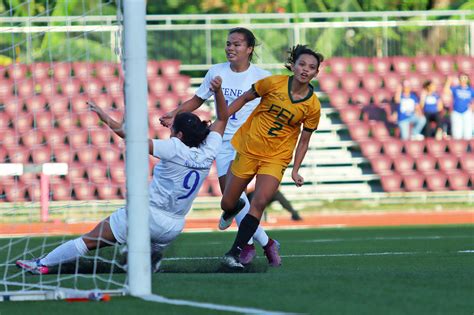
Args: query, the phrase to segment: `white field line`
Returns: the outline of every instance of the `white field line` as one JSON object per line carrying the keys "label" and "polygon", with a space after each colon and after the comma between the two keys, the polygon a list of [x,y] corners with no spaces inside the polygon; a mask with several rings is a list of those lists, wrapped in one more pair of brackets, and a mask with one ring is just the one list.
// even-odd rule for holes
{"label": "white field line", "polygon": [[271,311],[260,309],[245,307],[239,307],[235,306],[214,304],[212,303],[197,302],[185,300],[172,299],[166,298],[162,296],[152,294],[140,297],[141,299],[152,302],[162,303],[175,305],[195,307],[198,308],[202,308],[219,311],[225,311],[246,314],[262,314],[271,315],[296,314],[294,313],[288,313]]}

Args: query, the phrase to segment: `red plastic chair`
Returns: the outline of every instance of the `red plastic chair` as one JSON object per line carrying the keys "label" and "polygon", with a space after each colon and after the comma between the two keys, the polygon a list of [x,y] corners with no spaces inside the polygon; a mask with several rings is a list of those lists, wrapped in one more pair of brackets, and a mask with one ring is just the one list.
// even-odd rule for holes
{"label": "red plastic chair", "polygon": [[377,74],[373,73],[367,73],[362,77],[362,81],[363,87],[364,89],[371,93],[373,93],[379,89],[382,88],[382,84],[383,82],[382,77]]}
{"label": "red plastic chair", "polygon": [[408,159],[408,156],[404,155],[402,157],[402,154],[403,144],[401,140],[397,139],[391,139],[382,143],[383,153],[388,156],[394,159],[401,159],[407,157]]}
{"label": "red plastic chair", "polygon": [[422,155],[424,156],[420,156],[415,159],[415,163],[417,171],[425,175],[436,172],[435,170],[436,164],[436,160],[433,156],[427,155]]}
{"label": "red plastic chair", "polygon": [[370,159],[370,163],[373,171],[376,173],[380,175],[385,175],[394,173],[392,171],[393,162],[391,158],[386,156],[380,155],[378,156],[374,156]]}
{"label": "red plastic chair", "polygon": [[384,82],[384,88],[393,93],[395,93],[398,87],[401,83],[402,79],[402,77],[399,73],[391,72],[392,73],[387,73],[387,74],[383,76]]}
{"label": "red plastic chair", "polygon": [[76,154],[80,163],[87,167],[89,165],[96,167],[98,158],[99,151],[96,147],[87,145],[85,145],[81,147],[77,147]]}
{"label": "red plastic chair", "polygon": [[97,191],[99,199],[104,200],[119,199],[119,193],[118,191],[119,187],[111,184],[105,184],[103,185],[98,185],[97,187]]}
{"label": "red plastic chair", "polygon": [[93,67],[91,63],[87,62],[73,62],[72,65],[72,69],[74,73],[74,77],[75,77],[84,82],[90,79],[92,79],[93,75]]}
{"label": "red plastic chair", "polygon": [[125,166],[123,161],[119,161],[114,163],[110,163],[109,168],[110,166],[110,173],[112,181],[116,184],[120,185],[125,184],[126,181]]}
{"label": "red plastic chair", "polygon": [[113,165],[120,161],[120,158],[122,154],[122,151],[117,148],[113,147],[101,147],[103,148],[99,148],[99,153],[101,161],[107,165]]}
{"label": "red plastic chair", "polygon": [[46,107],[47,101],[45,97],[41,95],[37,95],[27,98],[25,98],[25,103],[27,111],[33,113],[40,112],[44,112]]}
{"label": "red plastic chair", "polygon": [[427,174],[425,175],[426,183],[428,190],[433,191],[444,191],[448,190],[447,184],[447,180],[448,178],[444,173],[440,172],[434,172],[436,173]]}
{"label": "red plastic chair", "polygon": [[466,173],[458,170],[459,171],[453,172],[448,174],[448,183],[449,187],[453,190],[460,191],[466,191],[471,189],[468,186],[469,179],[470,175]]}
{"label": "red plastic chair", "polygon": [[111,131],[107,129],[99,128],[101,129],[93,129],[89,131],[92,145],[99,147],[107,147],[111,145]]}
{"label": "red plastic chair", "polygon": [[43,133],[45,138],[46,144],[53,148],[60,147],[64,146],[66,142],[66,136],[63,130],[57,128],[53,128],[53,129]]}
{"label": "red plastic chair", "polygon": [[86,168],[85,166],[81,164],[76,162],[73,162],[69,164],[68,173],[66,176],[68,179],[70,183],[83,183],[87,182],[86,175]]}
{"label": "red plastic chair", "polygon": [[97,78],[98,78],[104,82],[117,78],[116,73],[118,70],[118,65],[117,63],[105,62],[96,62],[95,64],[94,62],[94,67]]}
{"label": "red plastic chair", "polygon": [[347,124],[359,121],[361,116],[361,112],[360,108],[353,106],[349,106],[340,110],[339,114],[342,121]]}
{"label": "red plastic chair", "polygon": [[447,147],[448,145],[449,152],[457,157],[467,154],[469,142],[467,140],[463,140],[459,139],[459,140],[452,139],[447,142]]}
{"label": "red plastic chair", "polygon": [[370,128],[368,124],[363,122],[355,122],[351,124],[348,124],[349,133],[352,139],[356,141],[360,141],[365,140],[369,138]]}
{"label": "red plastic chair", "polygon": [[116,97],[119,96],[123,97],[123,84],[124,84],[123,80],[122,80],[118,78],[114,78],[105,82],[105,87],[108,95],[112,97]]}
{"label": "red plastic chair", "polygon": [[411,73],[412,69],[412,62],[410,58],[409,57],[401,56],[395,56],[393,57],[392,58],[392,63],[394,70],[398,73],[403,76],[406,76]]}
{"label": "red plastic chair", "polygon": [[339,77],[340,77],[344,75],[348,72],[348,67],[349,61],[347,58],[341,57],[333,57],[329,59],[328,59],[326,64],[329,65],[329,66],[331,70],[331,74],[335,75]]}
{"label": "red plastic chair", "polygon": [[390,90],[386,89],[379,89],[375,91],[374,92],[372,96],[372,97],[375,104],[379,105],[387,103],[390,103],[392,99],[394,94]]}
{"label": "red plastic chair", "polygon": [[69,80],[71,77],[71,73],[72,67],[70,63],[66,62],[61,62],[57,63],[54,63],[52,66],[53,76],[56,81],[63,82]]}
{"label": "red plastic chair", "polygon": [[19,181],[15,181],[12,185],[6,185],[2,188],[4,189],[5,200],[11,202],[19,202],[26,201],[26,185]]}
{"label": "red plastic chair", "polygon": [[337,90],[339,85],[339,80],[337,76],[333,74],[325,74],[319,78],[318,82],[321,90],[327,93],[329,93],[333,92]]}
{"label": "red plastic chair", "polygon": [[70,131],[67,135],[68,142],[72,147],[77,149],[81,148],[82,149],[86,149],[87,144],[88,140],[88,134],[87,130],[83,130],[78,128],[75,128],[70,130]]}
{"label": "red plastic chair", "polygon": [[160,60],[159,63],[160,74],[165,77],[171,78],[176,76],[179,75],[180,68],[181,62],[180,60]]}
{"label": "red plastic chair", "polygon": [[84,112],[78,115],[80,126],[81,124],[81,128],[88,129],[95,129],[99,128],[99,122],[100,120],[98,116],[95,112],[87,111],[89,112]]}
{"label": "red plastic chair", "polygon": [[9,114],[5,112],[0,112],[0,131],[10,129],[11,120]]}
{"label": "red plastic chair", "polygon": [[56,183],[51,185],[52,199],[56,201],[68,201],[72,199],[72,188],[70,183],[66,181],[62,181],[64,182]]}
{"label": "red plastic chair", "polygon": [[437,71],[444,75],[450,75],[454,74],[454,61],[453,57],[449,56],[436,56],[434,62]]}
{"label": "red plastic chair", "polygon": [[158,76],[159,68],[160,66],[158,61],[154,60],[149,60],[147,64],[147,75],[148,79],[152,79],[157,77]]}
{"label": "red plastic chair", "polygon": [[73,191],[76,199],[79,200],[91,200],[96,199],[95,194],[95,185],[94,185],[90,183],[74,183],[73,186]]}
{"label": "red plastic chair", "polygon": [[330,104],[335,108],[340,110],[340,109],[345,107],[348,105],[349,101],[349,96],[347,92],[340,90],[341,91],[336,91],[328,94]]}
{"label": "red plastic chair", "polygon": [[[463,73],[472,74],[474,69],[474,58],[473,58],[469,56],[456,56],[455,59],[458,71]],[[472,81],[472,76],[471,79]]]}
{"label": "red plastic chair", "polygon": [[12,97],[13,96],[14,86],[13,81],[1,78],[0,79],[0,101],[5,100]]}
{"label": "red plastic chair", "polygon": [[[49,145],[52,147],[52,153],[56,162],[63,163],[68,163],[70,166],[74,159],[74,157],[70,147],[64,144],[58,144],[54,146]],[[69,167],[69,171],[68,171],[70,174],[70,168],[72,167]]]}
{"label": "red plastic chair", "polygon": [[2,146],[0,146],[0,163],[6,163],[7,161],[8,152],[7,152],[6,148],[5,148]]}
{"label": "red plastic chair", "polygon": [[425,190],[423,186],[424,186],[425,178],[422,174],[416,173],[411,173],[403,176],[403,181],[405,190],[411,192],[416,192],[423,191]]}
{"label": "red plastic chair", "polygon": [[404,149],[407,154],[414,158],[417,158],[423,155],[424,155],[425,149],[425,143],[422,141],[410,140],[406,140],[402,143],[404,143]]}
{"label": "red plastic chair", "polygon": [[185,96],[189,94],[188,93],[191,83],[191,80],[189,76],[181,75],[177,75],[170,80],[169,83],[171,87],[171,90],[181,96]]}
{"label": "red plastic chair", "polygon": [[30,69],[31,77],[37,82],[49,79],[50,71],[50,64],[45,62],[36,62],[38,63],[34,63],[30,64],[29,69]]}
{"label": "red plastic chair", "polygon": [[78,118],[76,114],[71,113],[67,113],[67,114],[59,116],[56,117],[56,119],[57,123],[61,130],[62,130],[66,133],[68,133],[72,130],[76,129],[78,126]]}
{"label": "red plastic chair", "polygon": [[355,89],[351,94],[351,100],[352,104],[359,106],[365,106],[371,103],[371,95],[367,90],[361,89]]}
{"label": "red plastic chair", "polygon": [[369,139],[358,142],[361,152],[364,157],[377,159],[377,158],[381,157],[381,151],[382,145],[380,141]]}
{"label": "red plastic chair", "polygon": [[44,145],[37,148],[32,149],[31,153],[31,157],[33,161],[33,163],[37,164],[41,164],[48,163],[52,161],[52,151],[50,147]]}
{"label": "red plastic chair", "polygon": [[42,80],[37,83],[37,88],[40,94],[45,97],[48,101],[49,102],[59,97],[61,97],[58,92],[59,91],[57,82],[56,82],[51,78],[47,78]]}
{"label": "red plastic chair", "polygon": [[35,129],[31,129],[31,130],[21,134],[21,139],[24,146],[30,149],[32,149],[35,147],[39,146],[43,141],[43,135],[41,131]]}
{"label": "red plastic chair", "polygon": [[391,71],[391,58],[381,58],[375,57],[371,59],[374,70],[375,73],[381,76],[383,76],[387,74]]}
{"label": "red plastic chair", "polygon": [[167,80],[161,77],[156,77],[150,80],[149,79],[148,85],[150,93],[156,97],[159,97],[163,95],[168,92],[169,83]]}
{"label": "red plastic chair", "polygon": [[173,93],[166,93],[157,98],[159,99],[160,109],[167,112],[173,110],[179,105],[180,101],[179,96]]}
{"label": "red plastic chair", "polygon": [[103,85],[102,81],[92,78],[87,79],[87,80],[82,82],[82,84],[84,91],[85,95],[91,98],[95,97],[102,94]]}
{"label": "red plastic chair", "polygon": [[100,163],[96,163],[95,162],[94,167],[87,168],[86,173],[87,171],[87,176],[90,181],[96,184],[105,184],[107,181],[107,168],[104,164]]}
{"label": "red plastic chair", "polygon": [[460,160],[461,168],[466,172],[469,174],[474,174],[474,153],[470,153],[461,157]]}
{"label": "red plastic chair", "polygon": [[81,84],[79,80],[74,78],[70,78],[60,83],[61,91],[62,91],[62,95],[70,97],[75,97],[79,95],[80,93]]}
{"label": "red plastic chair", "polygon": [[41,195],[41,191],[40,187],[39,180],[34,181],[36,182],[32,182],[28,184],[26,184],[26,188],[27,200],[30,201],[36,202],[40,201]]}
{"label": "red plastic chair", "polygon": [[31,97],[36,94],[35,93],[35,83],[30,79],[24,79],[16,83],[16,87],[18,95],[19,96],[23,98],[27,98]]}
{"label": "red plastic chair", "polygon": [[18,132],[12,129],[7,129],[2,132],[2,136],[0,139],[0,143],[5,149],[10,150],[10,148],[15,148],[19,145],[20,141],[20,138]]}
{"label": "red plastic chair", "polygon": [[21,146],[17,146],[15,147],[11,147],[7,148],[10,161],[10,162],[14,163],[18,163],[27,164],[29,161],[30,155],[30,151],[28,148]]}
{"label": "red plastic chair", "polygon": [[403,190],[402,187],[402,177],[398,174],[387,174],[385,175],[381,175],[380,177],[382,189],[386,192],[399,192]]}
{"label": "red plastic chair", "polygon": [[432,138],[428,138],[427,140],[426,138],[426,146],[428,154],[429,154],[435,157],[438,157],[443,155],[446,154],[447,145],[447,141],[443,140],[437,140]]}
{"label": "red plastic chair", "polygon": [[105,94],[100,94],[92,98],[93,102],[95,102],[95,104],[104,110],[107,111],[111,110],[113,107],[113,99],[110,95],[103,93]]}
{"label": "red plastic chair", "polygon": [[447,155],[440,156],[437,158],[437,162],[440,170],[446,174],[450,174],[453,173],[458,172],[458,168],[459,160],[455,155],[449,154],[445,154]]}
{"label": "red plastic chair", "polygon": [[392,141],[390,133],[385,123],[386,122],[378,121],[371,121],[371,127],[370,125],[372,137],[380,141]]}
{"label": "red plastic chair", "polygon": [[354,58],[350,58],[350,61],[352,73],[356,74],[357,76],[362,77],[368,74],[368,70],[370,62],[370,58],[366,57],[352,57]]}
{"label": "red plastic chair", "polygon": [[10,65],[6,68],[9,78],[14,81],[17,82],[26,78],[27,76],[28,68],[26,64],[16,63],[14,63]]}
{"label": "red plastic chair", "polygon": [[84,95],[77,95],[73,97],[72,97],[70,101],[71,107],[73,112],[78,113],[90,112],[89,111],[89,106],[87,103],[87,102],[90,98]]}
{"label": "red plastic chair", "polygon": [[349,94],[353,92],[357,89],[358,89],[360,84],[360,80],[358,76],[354,74],[348,73],[347,73],[340,77],[342,89],[348,92]]}
{"label": "red plastic chair", "polygon": [[431,74],[434,70],[433,63],[433,58],[429,56],[418,56],[414,58],[414,62],[416,70],[416,72],[420,74],[425,75]]}
{"label": "red plastic chair", "polygon": [[394,168],[398,173],[403,175],[408,174],[412,174],[416,171],[414,171],[415,160],[409,156],[407,155],[399,155],[398,157],[394,157],[393,160],[394,164]]}
{"label": "red plastic chair", "polygon": [[57,98],[53,98],[49,99],[48,103],[50,112],[52,112],[53,113],[55,117],[61,117],[68,113],[69,109],[69,101],[67,97],[55,97]]}
{"label": "red plastic chair", "polygon": [[413,91],[419,94],[422,89],[424,81],[425,83],[425,78],[423,75],[416,73],[411,73],[407,78]]}
{"label": "red plastic chair", "polygon": [[16,132],[21,133],[19,134],[25,133],[33,129],[33,115],[29,113],[21,113],[21,114],[14,116],[12,116],[13,127]]}

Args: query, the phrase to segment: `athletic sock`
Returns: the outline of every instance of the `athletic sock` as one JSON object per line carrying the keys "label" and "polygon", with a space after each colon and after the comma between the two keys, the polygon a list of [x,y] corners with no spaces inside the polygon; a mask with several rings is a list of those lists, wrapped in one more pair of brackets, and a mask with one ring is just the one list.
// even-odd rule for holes
{"label": "athletic sock", "polygon": [[[255,241],[261,245],[262,247],[266,245],[268,242],[269,238],[264,229],[260,226],[258,226],[258,227],[252,238],[248,241],[248,245],[253,245]],[[244,191],[241,196],[241,197],[246,203],[243,209],[239,212],[235,218],[236,221],[238,226],[240,226],[241,222],[244,218],[248,212],[250,208],[250,203],[248,198]]]}
{"label": "athletic sock", "polygon": [[55,266],[64,263],[70,262],[75,260],[75,259],[84,255],[89,251],[81,236],[80,238],[74,239],[69,241],[57,247],[52,251],[45,257],[40,260],[40,264],[46,266]]}
{"label": "athletic sock", "polygon": [[223,217],[224,220],[228,220],[229,218],[230,217],[241,211],[241,209],[245,207],[245,200],[244,200],[241,198],[240,197],[235,207],[232,212],[224,212]]}
{"label": "athletic sock", "polygon": [[229,254],[235,257],[238,257],[243,248],[255,232],[259,224],[259,220],[250,214],[247,214],[241,222],[235,241],[230,250],[227,254]]}

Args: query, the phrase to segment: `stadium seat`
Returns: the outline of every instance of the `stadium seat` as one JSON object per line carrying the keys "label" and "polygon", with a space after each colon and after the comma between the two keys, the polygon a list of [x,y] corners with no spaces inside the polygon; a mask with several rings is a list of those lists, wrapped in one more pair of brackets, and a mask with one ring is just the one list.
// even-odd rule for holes
{"label": "stadium seat", "polygon": [[113,98],[107,93],[102,93],[104,94],[100,94],[92,98],[92,101],[99,107],[106,111],[108,111],[112,109],[113,107]]}
{"label": "stadium seat", "polygon": [[384,88],[391,92],[391,93],[395,93],[398,87],[401,83],[402,79],[402,76],[398,73],[392,72],[391,73],[387,73],[387,74],[383,76],[384,82]]}
{"label": "stadium seat", "polygon": [[36,62],[29,65],[29,69],[31,74],[31,76],[35,82],[39,82],[48,79],[50,74],[50,64],[45,62]]}
{"label": "stadium seat", "polygon": [[384,141],[382,144],[383,151],[384,155],[386,155],[392,158],[398,159],[399,157],[401,158],[402,153],[403,145],[402,141],[398,139],[391,139],[388,141]]}
{"label": "stadium seat", "polygon": [[434,72],[433,63],[433,58],[430,56],[416,56],[418,57],[414,57],[414,59],[415,69],[416,73],[423,75],[430,75]]}
{"label": "stadium seat", "polygon": [[66,177],[70,183],[82,183],[87,182],[86,175],[86,167],[83,165],[79,163],[75,162],[71,162],[69,165],[68,169],[68,173]]}
{"label": "stadium seat", "polygon": [[72,69],[74,73],[74,77],[75,77],[84,82],[93,78],[93,67],[91,63],[87,62],[73,62],[72,65]]}
{"label": "stadium seat", "polygon": [[465,155],[460,158],[460,162],[461,166],[462,169],[469,174],[474,174],[474,153],[471,152],[471,153]]}
{"label": "stadium seat", "polygon": [[380,176],[381,184],[382,187],[385,192],[398,192],[402,191],[402,177],[398,174],[385,174],[387,175],[382,175]]}
{"label": "stadium seat", "polygon": [[4,186],[5,200],[9,202],[19,202],[26,201],[26,185],[19,181],[15,181],[12,185],[6,185]]}
{"label": "stadium seat", "polygon": [[357,75],[350,73],[346,74],[340,78],[341,84],[342,89],[346,91],[350,94],[359,88],[360,83],[360,79]]}
{"label": "stadium seat", "polygon": [[[469,142],[466,140],[460,140],[450,139],[447,143],[447,144],[450,154],[454,155],[457,157],[467,154]],[[474,151],[474,150],[471,146],[471,151]]]}
{"label": "stadium seat", "polygon": [[21,140],[24,146],[30,149],[32,149],[42,144],[43,140],[43,136],[42,132],[36,129],[32,129],[20,134],[21,135]]}
{"label": "stadium seat", "polygon": [[348,125],[349,132],[352,139],[356,141],[359,141],[368,139],[369,137],[370,128],[368,124],[363,122],[355,122],[353,123]]}
{"label": "stadium seat", "polygon": [[117,78],[116,73],[118,65],[117,63],[107,62],[97,62],[95,63],[94,64],[94,68],[96,76],[99,79],[103,82],[107,82],[108,80],[112,80],[116,78]]}
{"label": "stadium seat", "polygon": [[449,56],[435,56],[434,64],[438,72],[446,76],[453,75],[454,73],[454,61],[453,57]]}
{"label": "stadium seat", "polygon": [[423,155],[425,151],[425,142],[421,141],[413,140],[405,140],[404,142],[403,140],[404,146],[404,151],[409,155],[414,158],[416,158]]}
{"label": "stadium seat", "polygon": [[0,131],[5,130],[10,128],[11,124],[11,120],[9,114],[5,112],[0,112]]}
{"label": "stadium seat", "polygon": [[446,154],[447,145],[447,141],[443,140],[438,140],[431,138],[425,139],[426,143],[427,153],[435,157],[438,157],[443,155]]}
{"label": "stadium seat", "polygon": [[76,114],[69,112],[67,112],[67,113],[60,116],[56,116],[56,121],[58,125],[61,129],[62,130],[67,133],[71,130],[78,128],[78,118]]}
{"label": "stadium seat", "polygon": [[382,175],[393,174],[392,170],[393,162],[391,158],[387,156],[380,155],[378,156],[374,156],[371,158],[369,158],[372,169],[376,174]]}
{"label": "stadium seat", "polygon": [[26,98],[32,97],[35,93],[35,83],[30,79],[24,79],[16,83],[16,89],[19,97]]}
{"label": "stadium seat", "polygon": [[103,87],[103,83],[99,80],[94,78],[90,78],[85,81],[82,81],[82,85],[84,92],[85,96],[89,98],[92,98],[102,94]]}
{"label": "stadium seat", "polygon": [[25,186],[26,188],[27,200],[35,202],[39,202],[41,197],[41,192],[40,185],[38,180],[35,181],[30,183]]}
{"label": "stadium seat", "polygon": [[391,103],[393,96],[393,92],[390,91],[390,90],[383,88],[384,89],[379,89],[373,92],[373,93],[372,97],[375,104],[379,105],[387,103]]}
{"label": "stadium seat", "polygon": [[72,97],[70,101],[72,111],[76,113],[80,113],[89,112],[89,106],[87,103],[87,102],[90,98],[85,95],[77,95],[73,97]]}
{"label": "stadium seat", "polygon": [[54,184],[51,185],[52,199],[56,201],[67,201],[72,199],[72,184],[67,181],[63,181],[62,183],[58,183]]}
{"label": "stadium seat", "polygon": [[161,76],[163,76],[167,78],[173,78],[179,75],[181,62],[180,60],[175,60],[171,59],[169,60],[161,60],[157,63],[159,63],[159,68]]}
{"label": "stadium seat", "polygon": [[416,73],[410,73],[407,79],[410,83],[411,89],[419,95],[420,91],[421,92],[423,85],[424,81],[425,83],[425,78],[423,75]]}
{"label": "stadium seat", "polygon": [[149,113],[156,112],[161,112],[159,108],[159,103],[158,98],[151,94],[148,95],[147,106]]}
{"label": "stadium seat", "polygon": [[469,174],[458,170],[458,171],[448,174],[448,183],[449,187],[453,190],[461,191],[470,190],[468,186],[469,178]]}
{"label": "stadium seat", "polygon": [[355,89],[351,94],[351,100],[352,104],[356,105],[361,107],[367,105],[371,103],[371,95],[367,90],[363,89]]}
{"label": "stadium seat", "polygon": [[31,150],[31,156],[33,163],[37,164],[41,164],[48,163],[52,161],[52,151],[50,147],[48,146],[43,145],[38,147]]}
{"label": "stadium seat", "polygon": [[355,122],[360,120],[361,116],[361,109],[355,106],[349,106],[340,111],[340,117],[343,122],[347,124],[350,123]]}
{"label": "stadium seat", "polygon": [[325,74],[319,78],[318,81],[321,90],[327,93],[329,93],[333,92],[337,90],[339,86],[339,80],[337,76],[333,74]]}
{"label": "stadium seat", "polygon": [[96,128],[89,131],[91,141],[92,145],[99,147],[103,147],[110,146],[111,144],[111,132],[109,129],[101,128]]}
{"label": "stadium seat", "polygon": [[[470,74],[472,74],[474,69],[474,60],[472,57],[468,56],[456,56],[455,59],[458,71],[459,72]],[[471,80],[473,79],[471,75]]]}
{"label": "stadium seat", "polygon": [[179,96],[173,93],[165,93],[158,98],[159,102],[160,109],[167,112],[175,109],[179,104]]}
{"label": "stadium seat", "polygon": [[374,70],[375,73],[381,76],[385,76],[387,74],[391,71],[391,59],[389,58],[383,58],[375,57],[371,60]]}
{"label": "stadium seat", "polygon": [[417,171],[425,175],[436,172],[435,171],[436,163],[436,158],[432,156],[428,155],[424,155],[420,156],[415,159],[415,163]]}
{"label": "stadium seat", "polygon": [[78,116],[79,121],[81,128],[88,129],[95,129],[99,128],[99,123],[100,119],[96,113],[91,111],[86,111],[88,112],[83,112],[80,114]]}
{"label": "stadium seat", "polygon": [[173,78],[173,79],[169,81],[169,83],[171,87],[171,91],[172,91],[183,97],[183,96],[187,98],[189,89],[191,84],[191,81],[189,76],[183,75],[178,75]]}
{"label": "stadium seat", "polygon": [[7,129],[2,132],[2,138],[0,138],[0,142],[1,146],[8,150],[16,148],[19,145],[20,139],[18,132],[12,129]]}
{"label": "stadium seat", "polygon": [[335,75],[339,77],[340,77],[344,75],[348,72],[348,67],[349,61],[347,58],[343,57],[333,57],[329,59],[328,58],[327,63],[328,64],[331,70],[331,74]]}
{"label": "stadium seat", "polygon": [[77,147],[76,152],[76,154],[80,163],[87,167],[95,167],[96,164],[97,166],[97,161],[99,152],[97,148],[93,146],[85,145],[81,147]]}
{"label": "stadium seat", "polygon": [[424,191],[424,186],[425,178],[422,174],[416,173],[411,173],[409,174],[405,174],[403,177],[404,190],[411,192],[415,192]]}
{"label": "stadium seat", "polygon": [[13,91],[14,85],[12,81],[7,79],[0,78],[0,102],[3,100],[10,98],[13,96]]}
{"label": "stadium seat", "polygon": [[69,164],[73,162],[74,158],[73,152],[71,150],[70,146],[64,144],[60,145],[58,144],[59,145],[52,146],[50,145],[52,149],[53,155],[56,162],[63,163],[67,163]]}
{"label": "stadium seat", "polygon": [[437,87],[438,92],[441,96],[442,94],[444,85],[446,80],[446,76],[438,72],[434,72],[430,74],[424,77],[426,78],[424,79],[432,81]]}
{"label": "stadium seat", "polygon": [[60,96],[62,97],[57,97],[49,99],[48,101],[49,111],[53,113],[55,117],[61,117],[65,115],[69,110],[69,101],[67,97],[64,97]]}
{"label": "stadium seat", "polygon": [[390,132],[387,127],[385,122],[381,121],[371,121],[370,124],[371,133],[372,137],[380,141],[390,141],[391,137]]}
{"label": "stadium seat", "polygon": [[114,78],[105,82],[105,87],[108,95],[112,97],[123,96],[123,84],[124,84],[123,80],[122,80],[118,78]]}
{"label": "stadium seat", "polygon": [[363,88],[369,92],[372,93],[381,88],[382,88],[382,81],[383,83],[382,77],[377,74],[373,73],[366,73],[362,78],[362,80]]}
{"label": "stadium seat", "polygon": [[57,82],[55,82],[52,78],[48,78],[42,80],[37,83],[37,88],[39,93],[43,96],[50,102],[54,100],[59,97],[58,92],[59,91]]}
{"label": "stadium seat", "polygon": [[374,157],[376,160],[381,154],[381,150],[382,146],[381,142],[371,139],[367,139],[369,140],[362,140],[358,142],[361,152],[365,157],[370,158]]}
{"label": "stadium seat", "polygon": [[392,63],[394,70],[395,71],[399,74],[403,76],[407,76],[407,75],[411,74],[412,68],[412,62],[410,58],[409,57],[401,56],[395,56],[393,57],[392,58]]}
{"label": "stadium seat", "polygon": [[58,128],[55,128],[48,131],[49,132],[44,132],[45,141],[51,148],[60,147],[64,146],[66,142],[66,136],[63,130],[62,130]]}
{"label": "stadium seat", "polygon": [[12,80],[16,82],[23,80],[27,77],[28,68],[26,64],[18,63],[13,63],[8,66],[7,67],[8,77]]}
{"label": "stadium seat", "polygon": [[124,96],[122,95],[120,96],[113,97],[113,102],[114,108],[115,108],[120,111],[123,111],[125,109]]}
{"label": "stadium seat", "polygon": [[77,128],[72,128],[67,134],[67,140],[68,142],[73,148],[78,149],[87,146],[88,142],[88,134],[87,130],[85,130]]}
{"label": "stadium seat", "polygon": [[426,185],[427,185],[428,190],[433,191],[444,191],[448,190],[447,184],[447,180],[448,178],[444,173],[440,172],[433,172],[435,173],[425,174]]}
{"label": "stadium seat", "polygon": [[369,66],[370,62],[370,58],[366,57],[352,57],[354,58],[350,58],[351,72],[355,74],[360,77],[363,77],[368,74]]}
{"label": "stadium seat", "polygon": [[0,163],[6,163],[7,161],[8,152],[7,151],[5,147],[1,146],[0,147]]}
{"label": "stadium seat", "polygon": [[86,171],[88,179],[92,182],[96,184],[103,184],[107,182],[107,167],[105,164],[101,163],[95,162],[93,166],[94,167],[87,167]]}
{"label": "stadium seat", "polygon": [[14,130],[19,133],[21,134],[31,130],[33,127],[33,115],[29,113],[22,113],[18,115],[12,116],[10,116],[15,118],[13,120],[12,118],[13,126]]}
{"label": "stadium seat", "polygon": [[112,163],[109,165],[111,178],[114,183],[120,185],[125,183],[126,179],[125,170],[125,166],[123,161],[117,161],[119,162]]}
{"label": "stadium seat", "polygon": [[11,163],[20,163],[25,164],[29,163],[30,154],[30,150],[28,148],[21,146],[15,146],[17,147],[13,147],[7,148],[8,152],[9,159]]}
{"label": "stadium seat", "polygon": [[156,60],[149,60],[147,63],[147,75],[148,79],[153,79],[157,77],[158,76],[159,68],[160,66],[158,61]]}
{"label": "stadium seat", "polygon": [[75,78],[70,78],[60,83],[60,87],[62,94],[62,95],[70,97],[75,97],[80,94],[81,84],[79,80]]}
{"label": "stadium seat", "polygon": [[31,97],[25,98],[25,104],[27,111],[32,113],[39,112],[44,112],[46,107],[47,101],[45,97],[41,95],[36,95]]}
{"label": "stadium seat", "polygon": [[120,199],[118,188],[120,187],[109,183],[105,184],[96,186],[99,199],[104,200]]}
{"label": "stadium seat", "polygon": [[340,90],[342,91],[336,91],[328,94],[330,104],[334,107],[334,108],[339,109],[343,108],[347,106],[349,102],[349,95],[347,92]]}
{"label": "stadium seat", "polygon": [[95,194],[95,185],[91,183],[74,183],[73,185],[73,189],[75,197],[78,200],[91,200],[96,199]]}
{"label": "stadium seat", "polygon": [[437,163],[440,170],[446,174],[456,173],[458,171],[458,167],[459,161],[458,157],[452,154],[446,154],[437,158]]}
{"label": "stadium seat", "polygon": [[70,63],[68,62],[58,62],[53,64],[52,68],[53,74],[54,79],[59,82],[63,82],[69,80],[71,77],[71,73],[72,67]]}
{"label": "stadium seat", "polygon": [[160,77],[156,77],[154,78],[149,80],[148,83],[150,94],[154,95],[155,97],[159,97],[164,94],[168,92],[169,86],[169,82],[164,78]]}
{"label": "stadium seat", "polygon": [[107,165],[113,165],[120,161],[120,158],[122,154],[122,151],[117,148],[113,147],[101,147],[103,148],[99,148],[99,153],[101,161]]}
{"label": "stadium seat", "polygon": [[411,174],[415,173],[414,171],[414,167],[415,161],[414,159],[407,155],[400,155],[397,157],[393,157],[394,168],[398,173],[403,175],[407,174]]}

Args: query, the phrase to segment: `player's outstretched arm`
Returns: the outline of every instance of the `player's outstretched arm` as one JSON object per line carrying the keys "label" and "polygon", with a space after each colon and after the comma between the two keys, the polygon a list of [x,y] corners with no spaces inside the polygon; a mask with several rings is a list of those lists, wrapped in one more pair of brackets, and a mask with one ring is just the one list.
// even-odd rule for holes
{"label": "player's outstretched arm", "polygon": [[219,133],[223,135],[227,122],[229,116],[228,109],[221,87],[222,81],[222,77],[216,76],[211,82],[211,90],[215,93],[216,113],[217,118],[211,126],[210,129]]}
{"label": "player's outstretched arm", "polygon": [[229,107],[229,116],[233,115],[235,113],[241,109],[246,103],[251,101],[259,97],[259,96],[256,91],[252,88],[251,88],[235,100]]}
{"label": "player's outstretched arm", "polygon": [[113,119],[101,108],[91,101],[90,101],[85,102],[89,105],[91,110],[97,113],[100,119],[113,131],[121,138],[125,138],[125,133],[123,129],[123,122],[118,122]]}

